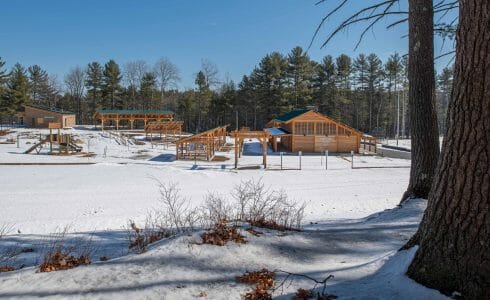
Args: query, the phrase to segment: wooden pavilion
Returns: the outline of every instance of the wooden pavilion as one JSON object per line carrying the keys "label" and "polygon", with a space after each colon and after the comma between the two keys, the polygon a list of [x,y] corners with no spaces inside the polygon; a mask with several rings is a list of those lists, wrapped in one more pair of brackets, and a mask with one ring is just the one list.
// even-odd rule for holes
{"label": "wooden pavilion", "polygon": [[97,110],[94,116],[95,121],[100,121],[102,130],[103,130],[106,122],[114,122],[117,130],[119,130],[120,122],[128,122],[132,130],[136,121],[143,121],[145,129],[149,121],[150,122],[169,122],[174,120],[175,114],[173,111],[167,110]]}
{"label": "wooden pavilion", "polygon": [[182,130],[183,122],[181,121],[163,121],[161,122],[152,122],[148,123],[145,127],[145,134],[147,139],[149,135],[152,139],[154,134],[159,134],[161,140],[163,136],[167,140],[175,139],[176,138],[180,138],[182,134]]}
{"label": "wooden pavilion", "polygon": [[242,129],[234,131],[235,145],[234,149],[235,165],[235,169],[239,168],[238,167],[238,160],[243,150],[243,146],[245,139],[255,139],[259,140],[259,141],[262,146],[262,153],[263,161],[262,163],[265,169],[267,166],[267,144],[268,140],[271,136],[270,132],[266,130],[260,131],[250,131],[249,128],[242,128]]}
{"label": "wooden pavilion", "polygon": [[227,133],[226,128],[230,125],[225,125],[208,130],[197,134],[180,139],[175,142],[176,148],[176,160],[183,159],[187,159],[204,160],[209,161],[213,159],[216,151],[226,144],[226,139]]}
{"label": "wooden pavilion", "polygon": [[363,135],[361,132],[324,115],[314,110],[306,109],[301,109],[288,112],[268,122],[265,130],[271,133],[270,143],[274,151],[278,151],[278,147],[281,146],[287,151],[294,152],[298,151],[309,152],[321,152],[325,151],[334,152],[348,152],[353,151],[358,153],[360,148],[361,139]]}

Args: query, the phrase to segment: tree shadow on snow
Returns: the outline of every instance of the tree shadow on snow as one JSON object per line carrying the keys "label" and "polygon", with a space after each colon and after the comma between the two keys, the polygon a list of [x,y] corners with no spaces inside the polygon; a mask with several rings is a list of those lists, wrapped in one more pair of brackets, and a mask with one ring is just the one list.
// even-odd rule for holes
{"label": "tree shadow on snow", "polygon": [[[78,297],[91,296],[106,296],[110,294],[132,292],[154,292],[163,288],[175,289],[184,286],[198,287],[215,285],[220,289],[236,285],[234,278],[252,266],[258,268],[269,267],[260,256],[256,261],[246,261],[247,258],[238,257],[231,262],[222,263],[221,257],[227,255],[236,255],[237,251],[258,251],[285,263],[285,271],[302,272],[294,270],[287,270],[289,262],[291,266],[306,265],[314,265],[318,260],[327,258],[335,262],[331,268],[322,268],[318,270],[302,273],[321,280],[330,274],[360,269],[385,260],[381,268],[373,274],[353,281],[334,281],[328,283],[327,292],[348,295],[354,285],[364,285],[363,290],[366,294],[376,295],[380,280],[386,283],[394,275],[398,281],[387,287],[396,293],[397,284],[401,282],[406,285],[403,269],[410,257],[396,255],[388,259],[417,229],[423,210],[423,205],[413,205],[409,202],[406,207],[388,210],[357,220],[341,220],[307,225],[301,232],[282,232],[258,229],[266,234],[258,237],[247,236],[249,243],[244,245],[231,244],[226,247],[193,244],[191,239],[181,236],[162,240],[150,246],[148,253],[125,256],[128,252],[127,232],[123,230],[69,234],[66,238],[66,244],[75,244],[82,237],[90,237],[93,248],[93,261],[97,261],[99,256],[107,256],[112,260],[66,271],[56,272],[43,276],[68,276],[73,280],[83,280],[79,288],[66,288],[58,278],[42,277],[48,281],[45,290],[18,290],[7,292],[0,292],[0,297],[25,297],[74,296]],[[39,255],[40,241],[45,241],[47,236],[25,235],[13,235],[4,237],[0,246],[20,244],[24,247],[35,247],[34,253]],[[18,272],[25,272],[28,277],[32,269],[23,270],[0,274],[0,280],[11,276],[23,278]],[[165,247],[173,247],[187,242],[189,251],[182,251],[182,247],[177,247],[172,251],[160,251]],[[312,288],[313,282],[303,280],[304,288]],[[280,296],[280,299],[291,299],[291,295]],[[88,274],[88,268],[92,268]]]}
{"label": "tree shadow on snow", "polygon": [[175,155],[171,154],[161,154],[150,159],[149,160],[149,161],[162,162],[174,162],[176,157]]}

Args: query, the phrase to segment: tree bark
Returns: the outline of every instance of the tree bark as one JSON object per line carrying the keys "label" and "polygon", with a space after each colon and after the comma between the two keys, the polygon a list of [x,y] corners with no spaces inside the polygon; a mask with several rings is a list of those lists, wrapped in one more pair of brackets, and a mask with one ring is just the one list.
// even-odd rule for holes
{"label": "tree bark", "polygon": [[441,156],[428,200],[428,205],[419,229],[416,235],[420,246],[408,271],[408,275],[415,280],[429,287],[438,289],[447,294],[457,291],[466,299],[490,299],[490,106],[490,0],[459,0],[459,25],[456,39],[457,43],[453,92],[447,116],[448,125]]}
{"label": "tree bark", "polygon": [[439,142],[435,101],[434,43],[433,39],[433,0],[409,0],[409,55],[408,64],[409,94],[409,114],[411,122],[411,164],[410,179],[408,187],[402,198],[402,202],[410,197],[427,198],[432,183],[439,154]]}

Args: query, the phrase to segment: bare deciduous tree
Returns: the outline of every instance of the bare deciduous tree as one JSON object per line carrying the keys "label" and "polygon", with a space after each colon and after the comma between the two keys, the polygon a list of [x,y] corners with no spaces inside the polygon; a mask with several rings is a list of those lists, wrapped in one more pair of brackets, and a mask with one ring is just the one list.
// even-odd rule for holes
{"label": "bare deciduous tree", "polygon": [[137,60],[133,61],[130,61],[124,64],[123,71],[124,80],[131,92],[132,98],[130,102],[131,106],[134,106],[136,101],[136,94],[137,88],[141,86],[141,83],[145,74],[147,73],[149,69],[147,63],[143,60]]}
{"label": "bare deciduous tree", "polygon": [[168,58],[160,58],[155,64],[154,68],[154,72],[157,77],[160,90],[160,100],[163,105],[164,94],[165,90],[169,87],[176,87],[178,81],[180,81],[179,71],[176,65],[171,62]]}
{"label": "bare deciduous tree", "polygon": [[202,59],[201,64],[201,69],[205,76],[206,84],[209,88],[215,86],[220,83],[219,76],[219,72],[216,64],[211,61],[207,59]]}
{"label": "bare deciduous tree", "polygon": [[83,119],[81,115],[81,102],[83,97],[85,86],[85,72],[81,67],[77,66],[69,71],[64,78],[64,82],[67,88],[70,95],[74,99],[76,103],[77,117],[77,123],[81,125],[81,120]]}

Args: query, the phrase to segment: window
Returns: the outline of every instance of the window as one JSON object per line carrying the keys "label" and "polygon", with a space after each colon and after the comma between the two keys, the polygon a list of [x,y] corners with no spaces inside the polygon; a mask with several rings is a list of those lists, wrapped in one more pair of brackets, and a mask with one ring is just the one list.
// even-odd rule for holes
{"label": "window", "polygon": [[313,135],[314,133],[314,123],[302,122],[298,122],[300,123],[295,123],[294,134],[297,135]]}
{"label": "window", "polygon": [[326,136],[331,135],[335,135],[336,133],[336,125],[333,123],[318,123],[316,129],[316,135],[324,135]]}

